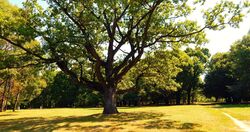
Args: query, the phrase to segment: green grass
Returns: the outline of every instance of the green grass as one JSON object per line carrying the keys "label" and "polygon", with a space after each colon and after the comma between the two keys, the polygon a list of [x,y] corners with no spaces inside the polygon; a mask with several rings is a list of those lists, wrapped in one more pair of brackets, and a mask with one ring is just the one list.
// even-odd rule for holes
{"label": "green grass", "polygon": [[218,108],[221,111],[225,112],[238,119],[245,122],[246,123],[250,126],[250,104],[241,104],[239,105],[218,105],[214,107]]}
{"label": "green grass", "polygon": [[[208,105],[204,106],[198,105],[193,105],[189,106],[170,106],[148,107],[125,107],[119,108],[120,113],[115,115],[107,116],[101,116],[102,108],[83,108],[69,109],[65,108],[61,109],[23,110],[15,112],[8,111],[6,112],[0,113],[0,132],[9,131],[77,131],[150,131],[181,131],[182,132],[193,131],[226,132],[234,132],[239,131],[239,128],[227,117],[221,112],[224,111],[229,113],[236,117],[240,117],[240,111],[244,111],[245,108],[230,108],[218,106],[212,106]],[[245,116],[249,117],[250,111],[250,107],[246,107]],[[234,109],[238,109],[239,113],[234,113]],[[243,118],[246,120],[250,120],[249,118]]]}

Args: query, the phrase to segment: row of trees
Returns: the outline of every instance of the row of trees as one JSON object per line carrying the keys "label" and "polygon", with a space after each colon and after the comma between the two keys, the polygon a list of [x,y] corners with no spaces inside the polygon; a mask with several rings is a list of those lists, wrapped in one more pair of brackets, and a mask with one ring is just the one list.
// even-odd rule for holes
{"label": "row of trees", "polygon": [[[167,92],[171,89],[175,89],[182,87],[186,90],[178,90],[178,102],[185,92],[187,95],[188,104],[191,102],[191,97],[199,81],[199,76],[202,72],[203,66],[198,62],[206,60],[196,54],[204,54],[203,50],[194,51],[190,50],[185,52],[191,58],[186,65],[182,65],[181,69],[178,73],[175,67],[177,64],[171,62],[171,56],[177,56],[179,49],[189,45],[194,44],[198,46],[206,42],[205,29],[218,30],[222,30],[226,24],[237,28],[244,15],[242,14],[243,10],[249,6],[249,2],[241,2],[237,4],[231,1],[221,1],[211,8],[204,9],[201,13],[204,21],[200,26],[197,21],[189,19],[193,12],[197,11],[197,6],[203,6],[207,2],[204,0],[198,0],[193,2],[178,0],[152,0],[140,1],[120,0],[84,1],[71,0],[73,1],[50,0],[46,0],[47,6],[41,6],[37,0],[30,0],[25,2],[22,9],[12,6],[5,0],[0,0],[0,39],[3,44],[11,45],[16,48],[22,51],[21,54],[14,55],[14,59],[22,61],[9,61],[12,63],[5,63],[6,59],[3,60],[3,67],[12,68],[43,64],[54,64],[64,73],[68,76],[77,88],[83,88],[98,92],[102,95],[104,109],[103,114],[113,114],[118,112],[116,107],[117,101],[118,88],[121,82],[127,79],[127,83],[131,81],[131,87],[125,87],[120,91],[140,90],[142,86],[152,88],[156,87]],[[160,58],[166,53],[165,60],[153,61]],[[151,62],[161,68],[150,67]],[[174,82],[173,78],[175,74],[178,76]],[[139,62],[145,55],[145,61]],[[143,76],[138,76],[128,77],[134,74]],[[170,70],[165,68],[170,66]],[[152,75],[156,77],[147,77]],[[150,72],[146,71],[150,68]]]}
{"label": "row of trees", "polygon": [[[207,61],[210,56],[208,49],[196,47],[197,48],[188,48],[184,51],[176,49],[172,50],[159,50],[149,53],[133,68],[126,75],[118,85],[117,106],[131,106],[148,105],[152,104],[156,105],[183,104],[190,104],[196,101],[199,97],[204,95],[208,98],[214,97],[218,102],[218,99],[224,99],[228,103],[238,103],[250,100],[249,73],[249,64],[248,64],[250,56],[250,35],[246,35],[240,40],[233,44],[230,51],[225,53],[218,53],[212,56],[211,61]],[[100,93],[91,91],[84,88],[79,88],[70,82],[70,77],[61,72],[55,76],[55,77],[53,82],[43,91],[41,95],[31,102],[31,106],[38,107],[41,105],[45,107],[75,107],[98,106],[103,104]],[[204,83],[200,77],[203,73],[206,73]]]}
{"label": "row of trees", "polygon": [[[198,47],[194,49],[188,48],[184,51],[178,50],[159,50],[146,54],[145,58],[140,61],[135,67],[130,70],[118,85],[117,105],[122,106],[129,106],[148,105],[152,104],[156,105],[165,104],[163,105],[176,104],[189,104],[193,102],[197,99],[197,95],[201,93],[202,82],[200,76],[204,71],[206,63],[209,57],[208,50],[206,49]],[[70,81],[68,76],[61,72],[59,72],[48,86],[36,99],[32,101],[30,105],[33,107],[38,107],[42,105],[44,107],[75,107],[98,106],[103,104],[100,93],[87,90],[83,87],[79,88]]]}
{"label": "row of trees", "polygon": [[208,72],[205,79],[205,94],[209,97],[214,97],[217,99],[221,99],[219,98],[225,99],[228,103],[232,102],[236,103],[244,101],[249,101],[250,99],[250,78],[249,80],[250,72],[250,35],[246,35],[240,40],[234,43],[231,47],[230,51],[225,53],[218,53],[213,56],[210,62]]}
{"label": "row of trees", "polygon": [[[26,52],[21,49],[16,47],[5,41],[1,40],[0,41],[0,107],[0,111],[4,111],[8,108],[6,107],[13,109],[14,112],[18,105],[19,107],[21,101],[23,105],[27,106],[27,104],[37,96],[39,95],[42,90],[42,89],[46,87],[46,81],[42,76],[41,65],[38,64],[34,65],[29,64],[33,57],[27,54],[26,53]],[[32,41],[28,43],[25,43],[24,47],[33,47],[39,43],[35,41]],[[7,6],[8,8],[8,4],[4,3],[1,1],[0,3],[1,10],[0,14],[3,13],[4,9],[9,9],[7,8],[2,8],[1,6]]]}
{"label": "row of trees", "polygon": [[[208,64],[209,53],[207,49],[197,47],[196,49],[188,48],[184,51],[176,49],[174,50],[159,50],[149,53],[133,68],[129,72],[118,85],[117,105],[121,106],[158,105],[181,104],[189,104],[195,102],[204,93],[208,97],[222,98],[229,102],[249,101],[249,87],[245,81],[238,81],[236,77],[249,81],[245,78],[249,72],[247,72],[247,65],[244,59],[247,59],[246,55],[250,54],[248,46],[250,41],[249,36],[245,36],[244,38],[233,45],[231,51],[227,53],[216,53]],[[101,93],[88,90],[84,87],[80,87],[72,83],[69,76],[52,67],[41,70],[37,66],[35,67],[1,70],[1,110],[2,111],[6,110],[7,105],[15,110],[18,104],[19,105],[24,108],[33,107],[37,108],[42,106],[47,108],[56,107],[80,107],[99,106],[103,105]],[[204,85],[200,77],[204,73],[206,65],[208,67]],[[239,67],[239,62],[244,62],[245,67]],[[240,71],[245,71],[240,74],[236,74]],[[8,52],[8,56],[12,52]]]}
{"label": "row of trees", "polygon": [[8,108],[7,107],[12,109],[14,112],[19,105],[20,107],[20,102],[21,102],[23,106],[28,106],[26,105],[41,93],[42,89],[46,87],[46,82],[42,77],[38,75],[37,71],[34,70],[36,69],[30,68],[18,68],[20,69],[15,69],[1,70],[0,73],[1,76],[0,81],[0,107],[0,111],[4,111]]}

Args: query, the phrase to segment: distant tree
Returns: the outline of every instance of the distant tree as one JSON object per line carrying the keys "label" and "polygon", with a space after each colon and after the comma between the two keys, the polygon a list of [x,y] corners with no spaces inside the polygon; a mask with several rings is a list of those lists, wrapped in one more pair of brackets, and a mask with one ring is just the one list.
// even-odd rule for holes
{"label": "distant tree", "polygon": [[238,91],[240,95],[239,95],[242,100],[250,100],[250,78],[249,80],[250,72],[250,35],[246,35],[240,40],[236,42],[231,46],[230,53],[230,57],[232,58],[233,66],[233,71],[237,80],[237,85],[232,88],[232,90],[237,91]]}
{"label": "distant tree", "polygon": [[1,87],[1,92],[0,90],[1,94],[0,92],[1,95],[0,98],[1,96],[0,100],[1,98],[0,103],[0,112],[2,112],[6,110],[7,109],[8,97],[10,96],[10,92],[13,87],[13,75],[7,71],[2,72],[0,74],[1,74],[2,86],[4,87]]}
{"label": "distant tree", "polygon": [[14,69],[0,70],[0,80],[3,80],[3,83],[0,87],[0,98],[1,100],[0,105],[2,109],[0,110],[2,111],[6,110],[8,105],[8,107],[12,107],[12,110],[15,111],[17,107],[21,104],[29,103],[31,100],[40,94],[42,90],[46,85],[46,83],[44,79],[39,75],[37,73],[36,69],[25,67],[27,68]]}
{"label": "distant tree", "polygon": [[236,83],[237,79],[234,77],[232,67],[232,61],[229,57],[229,53],[218,53],[213,56],[209,64],[207,73],[205,79],[205,87],[204,91],[206,96],[209,97],[215,97],[216,99],[216,101],[221,98],[224,98],[228,100],[226,101],[231,101],[230,97],[231,99],[230,87]]}
{"label": "distant tree", "polygon": [[210,60],[210,64],[208,72],[205,79],[206,83],[205,87],[205,91],[206,95],[210,97],[212,96],[216,98],[225,98],[227,102],[233,102],[238,103],[236,102],[246,101],[250,100],[250,83],[249,78],[250,72],[249,68],[250,64],[250,48],[249,50],[250,44],[250,36],[246,35],[240,40],[234,43],[231,47],[230,51],[227,53],[219,53],[213,56],[211,62]]}
{"label": "distant tree", "polygon": [[[204,29],[220,30],[224,28],[226,23],[234,27],[238,27],[238,23],[242,20],[243,16],[242,11],[248,4],[244,3],[237,5],[230,1],[223,1],[203,12],[204,23],[203,27],[199,26],[196,21],[188,19],[190,14],[196,10],[191,6],[197,6],[203,5],[204,1],[196,1],[194,5],[190,6],[187,1],[178,1],[174,0],[168,1],[159,0],[135,1],[125,0],[105,1],[71,1],[47,0],[48,8],[41,7],[36,0],[27,1],[24,5],[24,9],[20,10],[10,6],[5,0],[0,3],[0,39],[5,41],[20,48],[33,57],[35,57],[35,61],[28,64],[36,63],[37,59],[44,63],[55,63],[64,73],[68,74],[77,85],[87,85],[88,88],[98,91],[103,94],[104,106],[103,114],[113,114],[118,112],[116,106],[116,99],[117,85],[129,70],[138,62],[149,47],[156,48],[166,44],[169,47],[179,47],[183,45],[188,45],[189,43],[202,44],[205,39]],[[39,38],[41,43],[34,48],[24,46],[25,42],[33,40]],[[83,73],[82,67],[93,64],[91,75]],[[14,33],[18,37],[13,37]],[[123,49],[128,46],[127,50]]]}
{"label": "distant tree", "polygon": [[31,107],[39,107],[52,108],[57,107],[55,108],[62,107],[78,107],[97,106],[101,103],[100,96],[98,96],[98,93],[94,93],[90,91],[83,88],[79,88],[78,86],[71,82],[69,76],[68,76],[61,72],[58,72],[51,82],[48,83],[47,87],[43,89],[43,90],[39,96],[37,96],[31,100]]}
{"label": "distant tree", "polygon": [[186,60],[183,61],[181,66],[182,72],[180,72],[177,76],[177,82],[179,82],[180,83],[182,88],[177,91],[177,104],[180,104],[180,99],[181,93],[185,90],[187,94],[187,103],[190,104],[191,104],[191,96],[195,94],[195,92],[201,83],[200,78],[200,77],[205,71],[205,67],[209,57],[210,57],[210,55],[208,49],[204,48],[200,48],[198,47],[194,49],[188,48],[185,50],[186,56]]}
{"label": "distant tree", "polygon": [[[127,96],[134,96],[133,100],[134,104],[139,104],[141,99],[142,102],[142,98],[148,97],[156,104],[161,101],[168,102],[168,96],[171,92],[172,91],[176,91],[176,90],[179,86],[179,85],[175,80],[176,75],[182,70],[178,67],[180,61],[176,56],[175,58],[174,53],[178,51],[174,50],[157,50],[157,51],[150,53],[146,54],[145,58],[143,59],[133,68],[131,70],[118,85],[119,90],[120,89],[126,89],[123,91],[129,91],[128,95],[125,94],[128,100]],[[161,98],[160,100],[158,99]]]}
{"label": "distant tree", "polygon": [[41,102],[39,103],[44,107],[73,107],[74,103],[76,99],[77,95],[79,89],[73,84],[70,81],[66,75],[61,73],[58,73],[53,80],[55,80],[49,84],[43,91],[39,97],[37,98],[39,98]]}
{"label": "distant tree", "polygon": [[[29,100],[33,97],[31,96],[36,96],[34,92],[34,91],[38,90],[38,94],[40,89],[46,84],[42,78],[38,75],[38,71],[41,67],[40,63],[34,59],[35,58],[31,56],[21,49],[13,45],[6,41],[0,40],[0,81],[1,79],[0,93],[2,94],[1,99],[1,101],[2,111],[6,109],[8,104],[12,105],[13,111],[15,111],[15,110],[20,103],[19,101],[21,97],[21,103],[22,103],[26,102],[23,100]],[[24,44],[25,47],[35,48],[39,43],[36,41],[32,41]],[[17,37],[15,36],[13,35],[13,37]]]}

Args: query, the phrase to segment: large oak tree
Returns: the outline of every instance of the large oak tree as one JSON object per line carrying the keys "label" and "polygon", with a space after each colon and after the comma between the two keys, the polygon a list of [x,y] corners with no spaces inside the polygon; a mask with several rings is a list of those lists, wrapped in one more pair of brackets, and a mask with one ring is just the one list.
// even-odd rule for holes
{"label": "large oak tree", "polygon": [[[229,1],[223,1],[219,3],[212,8],[204,9],[203,13],[203,23],[200,25],[189,16],[196,11],[194,7],[203,6],[206,0],[198,0],[194,2],[179,0],[46,0],[47,5],[41,7],[36,0],[28,0],[24,5],[23,9],[15,10],[0,8],[0,39],[1,39],[24,50],[28,54],[33,55],[34,59],[31,63],[41,62],[46,63],[56,63],[59,68],[65,73],[69,75],[76,84],[81,85],[86,85],[91,89],[99,91],[103,94],[104,104],[104,114],[110,114],[117,113],[116,100],[117,84],[122,78],[142,57],[144,52],[155,49],[164,45],[170,47],[180,47],[191,43],[198,44],[205,42],[205,29],[220,30],[224,28],[226,24],[237,27],[243,16],[241,11],[249,4],[243,3],[237,5]],[[42,43],[36,47],[29,48],[25,43],[35,39]]]}

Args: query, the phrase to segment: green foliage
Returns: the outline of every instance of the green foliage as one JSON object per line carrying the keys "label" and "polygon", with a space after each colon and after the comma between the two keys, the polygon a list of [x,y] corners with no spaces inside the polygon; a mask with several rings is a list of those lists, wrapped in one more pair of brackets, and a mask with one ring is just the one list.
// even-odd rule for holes
{"label": "green foliage", "polygon": [[139,79],[143,79],[146,84],[143,85],[149,85],[153,86],[154,85],[158,88],[170,90],[174,90],[174,91],[179,87],[178,83],[176,83],[174,77],[175,79],[176,75],[182,70],[179,68],[178,69],[179,62],[180,60],[176,57],[173,55],[175,51],[160,50],[152,53],[150,53],[136,66],[135,67],[134,74],[142,77]]}
{"label": "green foliage", "polygon": [[[70,68],[74,67],[79,72],[84,59],[103,61],[115,67],[106,67],[102,64],[97,71],[104,77],[97,77],[99,82],[103,80],[108,73],[104,72],[111,68],[113,79],[123,70],[122,77],[131,66],[127,67],[122,65],[118,66],[123,59],[125,64],[129,62],[126,57],[133,60],[132,56],[119,52],[120,56],[116,53],[124,46],[129,46],[133,55],[138,54],[139,59],[141,50],[148,47],[156,48],[165,45],[169,47],[180,47],[189,43],[202,44],[207,41],[203,30],[207,28],[215,30],[220,30],[224,28],[226,24],[237,27],[243,16],[242,11],[246,4],[234,4],[233,2],[223,1],[212,8],[204,11],[204,20],[206,24],[204,27],[199,26],[196,21],[187,19],[192,12],[197,11],[186,1],[130,1],[125,0],[107,1],[87,1],[83,2],[77,1],[69,1],[47,0],[48,7],[43,7],[38,4],[37,0],[32,0],[24,3],[24,9],[18,9],[11,6],[5,2],[1,15],[2,20],[1,24],[1,38],[5,40],[11,40],[20,48],[28,50],[28,53],[44,61],[54,62],[65,61]],[[31,49],[23,45],[27,42],[36,38],[41,39],[41,44]],[[12,38],[12,34],[17,34],[17,38]],[[115,52],[109,50],[109,45]],[[114,70],[117,65],[118,73]],[[5,10],[12,10],[5,14]],[[84,61],[84,63],[89,63],[89,61]],[[196,4],[201,3],[198,0]],[[15,13],[15,17],[9,17],[14,15]],[[135,60],[134,65],[138,59]]]}
{"label": "green foliage", "polygon": [[[208,50],[197,47],[207,42],[205,29],[218,30],[222,30],[227,24],[233,27],[238,27],[239,22],[241,22],[244,15],[242,11],[250,5],[245,2],[235,4],[230,1],[221,1],[213,7],[202,11],[204,21],[204,25],[199,25],[197,21],[188,18],[193,12],[198,11],[192,6],[201,5],[206,1],[200,0],[194,2],[194,5],[187,1],[181,0],[153,0],[140,1],[120,0],[73,1],[51,0],[46,0],[48,6],[44,7],[40,6],[37,0],[31,0],[24,2],[22,10],[14,6],[3,0],[0,6],[0,44],[1,49],[0,54],[0,69],[18,67],[32,65],[36,65],[41,63],[57,65],[66,75],[58,74],[53,80],[48,73],[46,78],[49,83],[47,88],[41,96],[45,99],[46,106],[72,106],[81,88],[88,89],[92,92],[85,92],[90,94],[84,94],[77,99],[86,99],[83,104],[94,103],[99,94],[91,91],[97,91],[104,95],[104,100],[112,103],[102,102],[106,105],[110,104],[104,112],[108,114],[117,112],[114,98],[117,90],[117,86],[126,88],[133,87],[137,88],[135,93],[143,96],[149,91],[151,100],[157,100],[157,96],[164,96],[169,95],[181,88],[187,93],[189,102],[191,93],[198,87],[200,87],[200,81],[199,77],[204,71],[205,64],[209,56]],[[190,44],[197,44],[195,49],[188,48],[184,53],[180,53],[179,49]],[[36,87],[43,83],[39,81],[30,87]],[[69,77],[73,82],[67,81]]]}
{"label": "green foliage", "polygon": [[30,106],[33,107],[38,107],[42,106],[47,108],[56,107],[80,107],[93,106],[97,106],[99,105],[101,101],[99,93],[95,92],[92,92],[81,87],[71,82],[70,78],[68,76],[61,72],[60,72],[55,75],[56,76],[51,76],[51,73],[47,73],[50,78],[53,77],[53,78],[45,89],[43,89],[42,93],[34,99],[32,100]]}
{"label": "green foliage", "polygon": [[99,93],[95,91],[91,91],[84,89],[82,89],[82,91],[78,93],[76,101],[74,102],[74,106],[77,107],[96,107],[102,105],[102,101],[100,93]]}
{"label": "green foliage", "polygon": [[[139,98],[149,98],[149,100],[155,97],[153,93],[158,93],[158,95],[165,96],[169,95],[172,91],[176,91],[179,86],[180,88],[180,86],[175,80],[176,75],[182,70],[178,67],[179,65],[180,60],[175,55],[174,57],[175,51],[163,50],[159,50],[154,52],[153,52],[146,55],[144,59],[143,59],[133,68],[131,70],[123,79],[118,85],[118,88],[122,90],[127,89],[133,89],[133,91],[128,93],[124,95],[124,99],[129,101],[133,100],[134,101],[139,100]],[[132,97],[129,100],[128,97]]]}
{"label": "green foliage", "polygon": [[249,100],[250,98],[250,79],[249,81],[250,71],[249,67],[250,65],[250,35],[246,35],[240,40],[235,43],[234,44],[231,48],[230,52],[233,62],[233,71],[238,81],[237,86],[234,87],[239,90],[236,91],[241,91],[241,97],[246,100]]}
{"label": "green foliage", "polygon": [[208,73],[205,80],[206,82],[205,92],[209,97],[213,96],[217,98],[226,98],[227,101],[231,102],[235,102],[248,101],[250,98],[250,86],[249,77],[250,73],[249,68],[250,62],[249,64],[250,58],[250,48],[249,42],[250,44],[250,38],[248,34],[247,36],[245,36],[240,40],[234,43],[231,47],[230,52],[222,54],[223,53],[221,53],[214,55],[210,62]]}
{"label": "green foliage", "polygon": [[196,47],[195,49],[189,48],[186,49],[185,52],[184,52],[178,55],[182,58],[181,64],[182,63],[180,66],[182,70],[183,71],[179,73],[176,78],[178,83],[182,84],[181,85],[180,90],[179,88],[176,97],[177,95],[178,104],[179,102],[181,97],[179,96],[187,96],[184,94],[187,94],[188,105],[189,104],[191,103],[191,97],[193,94],[193,98],[198,91],[202,84],[200,77],[205,71],[205,67],[209,57],[210,57],[210,55],[208,49],[204,48]]}
{"label": "green foliage", "polygon": [[214,55],[210,61],[208,69],[208,72],[205,78],[205,83],[206,81],[205,87],[205,91],[204,91],[207,97],[214,97],[217,99],[222,98],[226,98],[229,102],[230,100],[230,93],[229,86],[235,85],[236,78],[235,80],[232,69],[232,60],[230,60],[229,55],[228,53],[218,53]]}
{"label": "green foliage", "polygon": [[[40,76],[37,69],[35,68],[29,68],[25,67],[27,68],[12,69],[0,70],[0,80],[5,82],[4,86],[3,84],[0,87],[0,96],[1,100],[5,100],[7,104],[7,107],[9,107],[13,108],[21,105],[22,107],[28,105],[28,103],[39,95],[46,86],[47,84],[45,80],[42,76]],[[6,89],[6,85],[9,85],[9,88]],[[4,91],[6,96],[4,97],[3,98]]]}
{"label": "green foliage", "polygon": [[[185,96],[192,96],[192,100],[195,101],[196,96],[201,93],[202,82],[200,78],[201,74],[204,73],[205,69],[206,62],[208,61],[209,53],[207,49],[201,48],[192,49],[188,47],[185,52],[177,49],[173,50],[159,50],[148,54],[125,76],[118,86],[121,91],[126,91],[126,89],[133,89],[127,91],[130,91],[119,99],[131,104],[131,102],[138,105],[140,103],[147,102],[151,102],[155,104],[164,103],[168,104],[172,100],[173,100],[179,97],[186,101],[187,97]],[[127,97],[131,97],[130,99]]]}
{"label": "green foliage", "polygon": [[[24,49],[28,49],[33,52],[40,50],[41,50],[40,43],[37,41],[33,39],[29,39],[24,36],[19,35],[24,33],[27,29],[21,29],[24,22],[25,22],[25,18],[21,15],[21,9],[11,5],[6,1],[5,0],[1,0],[0,3],[0,34],[0,70],[7,68],[18,68],[32,65],[36,65],[39,64],[38,60],[34,58],[35,57],[30,54],[29,55],[29,51]],[[2,39],[6,36],[8,36],[8,39]],[[13,42],[17,41],[17,45],[13,43]]]}

